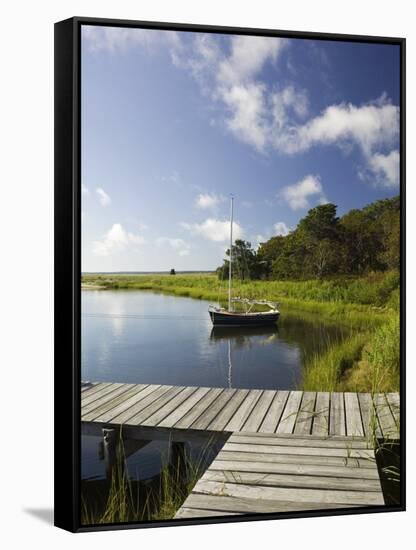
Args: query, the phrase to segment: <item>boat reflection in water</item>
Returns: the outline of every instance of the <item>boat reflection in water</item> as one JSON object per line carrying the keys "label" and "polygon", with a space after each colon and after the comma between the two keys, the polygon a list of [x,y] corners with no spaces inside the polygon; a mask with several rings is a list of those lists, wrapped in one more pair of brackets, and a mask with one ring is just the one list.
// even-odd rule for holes
{"label": "boat reflection in water", "polygon": [[225,326],[217,327],[214,326],[211,331],[210,339],[214,341],[232,341],[235,346],[239,348],[250,347],[261,345],[266,345],[274,343],[278,340],[278,329],[277,325],[267,325],[263,326],[251,327],[237,326],[229,327]]}
{"label": "boat reflection in water", "polygon": [[210,340],[214,342],[227,342],[227,347],[228,355],[227,359],[228,363],[228,374],[227,376],[229,389],[233,387],[232,380],[233,363],[232,362],[232,350],[238,350],[251,349],[278,343],[278,330],[276,325],[265,326],[251,327],[213,327],[210,336]]}

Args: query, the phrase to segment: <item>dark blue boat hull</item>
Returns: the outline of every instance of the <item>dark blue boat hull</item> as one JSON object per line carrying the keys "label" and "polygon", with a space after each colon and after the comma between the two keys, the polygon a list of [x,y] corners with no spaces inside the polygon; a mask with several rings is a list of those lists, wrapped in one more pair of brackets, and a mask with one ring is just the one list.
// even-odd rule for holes
{"label": "dark blue boat hull", "polygon": [[213,326],[254,326],[252,327],[260,326],[273,325],[277,323],[280,313],[278,312],[273,312],[261,314],[244,314],[215,311],[210,310],[209,312]]}

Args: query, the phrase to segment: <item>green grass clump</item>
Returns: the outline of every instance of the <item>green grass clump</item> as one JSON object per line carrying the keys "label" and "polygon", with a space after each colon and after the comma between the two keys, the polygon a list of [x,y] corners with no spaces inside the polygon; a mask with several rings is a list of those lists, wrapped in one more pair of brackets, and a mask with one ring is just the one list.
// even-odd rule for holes
{"label": "green grass clump", "polygon": [[306,359],[302,385],[302,389],[306,391],[339,391],[341,380],[345,374],[360,358],[363,349],[369,336],[368,333],[360,333],[353,334],[340,343],[334,343],[322,354],[315,354],[311,357]]}
{"label": "green grass clump", "polygon": [[394,392],[400,390],[400,319],[398,313],[391,317],[374,331],[363,349],[362,356],[352,369],[348,377],[348,382],[343,386],[350,391],[369,391],[374,393],[379,392]]}

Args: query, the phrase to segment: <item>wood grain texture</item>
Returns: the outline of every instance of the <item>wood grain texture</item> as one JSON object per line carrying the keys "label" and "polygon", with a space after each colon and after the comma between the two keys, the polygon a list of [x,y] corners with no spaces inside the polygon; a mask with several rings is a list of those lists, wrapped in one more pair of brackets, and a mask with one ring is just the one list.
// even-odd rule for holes
{"label": "wood grain texture", "polygon": [[383,506],[384,500],[373,449],[366,449],[364,438],[357,439],[353,437],[333,438],[326,436],[304,437],[271,435],[238,432],[231,435],[222,449],[192,491],[175,517],[196,517],[205,510],[214,515],[220,511],[238,513],[263,513],[281,511],[371,506]]}
{"label": "wood grain texture", "polygon": [[224,434],[225,443],[176,514],[176,518],[202,517],[283,511],[376,506],[384,503],[371,435],[388,439],[399,439],[400,415],[400,397],[398,393],[380,394],[366,394],[331,392],[315,392],[236,389],[89,382],[83,384],[81,390],[81,413],[84,426],[125,425],[126,430],[139,430],[143,438],[144,432],[155,435],[155,439],[167,435],[189,433],[189,437],[197,438],[206,433],[218,432]]}

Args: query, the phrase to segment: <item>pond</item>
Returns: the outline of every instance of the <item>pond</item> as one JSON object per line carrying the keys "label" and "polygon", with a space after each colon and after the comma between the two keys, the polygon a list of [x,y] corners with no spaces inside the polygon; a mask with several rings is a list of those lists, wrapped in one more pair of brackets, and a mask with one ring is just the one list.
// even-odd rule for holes
{"label": "pond", "polygon": [[342,327],[324,325],[319,319],[307,320],[302,316],[283,311],[278,326],[253,328],[213,328],[207,311],[209,301],[172,296],[146,291],[119,290],[97,291],[82,291],[82,379],[92,381],[219,387],[273,389],[296,389],[302,385],[302,371],[305,359],[310,354],[321,352],[330,342],[343,337]]}
{"label": "pond", "polygon": [[[322,323],[319,318],[283,310],[277,327],[213,329],[207,310],[210,302],[146,291],[122,290],[82,290],[82,338],[81,342],[82,380],[110,382],[220,387],[230,388],[295,389],[302,387],[302,375],[305,359],[312,354],[322,352],[332,342],[345,338],[345,328]],[[104,463],[99,454],[101,437],[82,435],[82,463],[83,497],[96,503],[98,493],[105,495],[108,487]],[[169,450],[166,442],[154,441],[128,457],[127,466],[130,478],[141,481],[156,479]],[[187,446],[190,457],[201,456],[207,465],[217,453],[216,445],[201,442]],[[202,452],[209,445],[208,452]]]}

